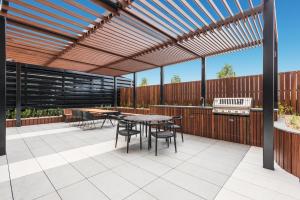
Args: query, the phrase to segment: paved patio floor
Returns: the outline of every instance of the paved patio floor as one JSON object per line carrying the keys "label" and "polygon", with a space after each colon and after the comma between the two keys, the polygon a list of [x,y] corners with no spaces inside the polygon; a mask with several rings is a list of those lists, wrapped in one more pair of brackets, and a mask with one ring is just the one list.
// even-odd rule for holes
{"label": "paved patio floor", "polygon": [[119,200],[123,199],[130,200],[189,200],[212,199],[245,200],[249,199],[260,200],[293,200],[300,199],[300,184],[298,178],[288,174],[277,166],[275,171],[266,170],[262,168],[262,149],[234,143],[187,135],[183,144],[178,137],[178,153],[174,154],[173,142],[168,149],[164,141],[160,141],[158,156],[154,156],[153,150],[148,151],[146,145],[146,138],[144,138],[143,149],[139,149],[138,138],[133,137],[130,147],[129,154],[125,153],[125,138],[120,138],[118,148],[114,148],[115,129],[107,126],[102,129],[89,130],[83,131],[64,123],[29,126],[18,128],[7,128],[7,156],[0,157],[0,200],[7,200],[60,200],[89,200],[106,199]]}

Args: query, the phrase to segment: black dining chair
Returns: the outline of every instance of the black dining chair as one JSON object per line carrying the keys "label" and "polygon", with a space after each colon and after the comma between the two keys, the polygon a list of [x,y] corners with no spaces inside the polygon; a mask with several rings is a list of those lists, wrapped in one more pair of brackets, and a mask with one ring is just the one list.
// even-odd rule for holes
{"label": "black dining chair", "polygon": [[95,122],[95,120],[99,119],[96,116],[89,112],[82,112],[82,117],[83,123],[81,127],[84,128],[88,126],[90,128],[94,128],[96,127]]}
{"label": "black dining chair", "polygon": [[131,138],[131,136],[136,135],[140,135],[140,149],[142,149],[142,134],[140,126],[138,127],[136,122],[133,122],[122,119],[118,119],[117,129],[116,131],[116,135],[115,148],[117,147],[118,137],[120,135],[125,136],[127,140],[127,154],[129,151],[129,145]]}
{"label": "black dining chair", "polygon": [[[149,130],[151,130],[149,137],[154,137],[155,139],[155,156],[157,156],[157,151],[158,139],[162,139],[166,140],[168,146],[169,148],[169,142],[173,137],[174,141],[175,153],[177,153],[176,135],[176,132],[170,128],[170,126],[169,122],[165,121],[161,122],[157,122],[157,124],[155,124],[155,128],[153,129],[156,131],[152,131],[151,124]],[[151,147],[151,138],[149,144]]]}
{"label": "black dining chair", "polygon": [[103,113],[104,119],[102,123],[101,128],[103,127],[107,119],[108,120],[109,120],[112,126],[114,127],[114,125],[112,121],[112,116],[111,118],[112,114],[106,113],[104,115]]}
{"label": "black dining chair", "polygon": [[182,142],[184,142],[183,132],[182,127],[182,122],[183,118],[180,114],[179,116],[174,116],[173,115],[172,120],[169,121],[169,128],[175,132],[175,133],[180,132],[181,134]]}
{"label": "black dining chair", "polygon": [[74,124],[75,125],[79,127],[81,126],[83,119],[82,111],[76,109],[72,109],[72,118],[71,120]]}

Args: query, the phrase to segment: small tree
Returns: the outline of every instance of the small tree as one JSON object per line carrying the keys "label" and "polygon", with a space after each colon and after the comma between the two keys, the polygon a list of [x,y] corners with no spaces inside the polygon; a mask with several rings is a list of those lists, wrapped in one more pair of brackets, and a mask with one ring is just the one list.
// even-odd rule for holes
{"label": "small tree", "polygon": [[173,75],[173,77],[171,79],[171,83],[180,83],[181,81],[181,79],[179,75]]}
{"label": "small tree", "polygon": [[236,75],[236,74],[233,69],[232,67],[233,66],[229,64],[225,64],[225,65],[217,74],[218,78],[224,78],[235,77]]}
{"label": "small tree", "polygon": [[147,78],[143,77],[145,78],[142,78],[140,86],[147,86],[148,85],[148,81]]}

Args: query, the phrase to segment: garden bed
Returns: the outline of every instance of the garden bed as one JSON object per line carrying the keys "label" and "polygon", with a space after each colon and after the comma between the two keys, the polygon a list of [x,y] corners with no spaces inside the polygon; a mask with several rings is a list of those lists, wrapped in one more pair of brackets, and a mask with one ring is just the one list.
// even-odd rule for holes
{"label": "garden bed", "polygon": [[278,121],[274,123],[275,128],[274,139],[274,154],[276,163],[285,170],[290,173],[300,178],[300,131],[288,126],[286,122],[286,116],[282,116]]}

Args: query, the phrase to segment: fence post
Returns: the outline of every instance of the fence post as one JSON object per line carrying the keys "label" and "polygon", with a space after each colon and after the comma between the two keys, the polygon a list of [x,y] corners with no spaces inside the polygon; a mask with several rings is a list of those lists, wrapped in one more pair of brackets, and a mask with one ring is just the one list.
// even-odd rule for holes
{"label": "fence post", "polygon": [[136,77],[136,72],[134,72],[133,75],[133,108],[136,108],[136,85],[137,83],[136,80],[137,82]]}
{"label": "fence post", "polygon": [[160,104],[163,105],[164,105],[164,68],[162,65],[160,68]]}
{"label": "fence post", "polygon": [[267,169],[274,170],[274,126],[273,127],[274,119],[274,114],[273,116],[274,110],[274,6],[275,0],[264,0],[264,7],[263,11],[264,23],[263,36],[264,40],[263,47],[263,121],[264,132],[263,149],[263,167]]}
{"label": "fence post", "polygon": [[118,81],[116,76],[114,76],[114,107],[117,107],[118,103],[118,97],[117,84],[118,84],[117,81]]}
{"label": "fence post", "polygon": [[202,68],[201,73],[201,77],[202,75],[201,82],[201,93],[202,101],[202,105],[205,106],[206,98],[206,61],[204,56],[201,60],[202,65],[201,70]]}
{"label": "fence post", "polygon": [[6,21],[5,17],[1,16],[0,17],[0,67],[0,116],[0,156],[6,154],[6,60],[5,33]]}
{"label": "fence post", "polygon": [[16,63],[16,126],[19,127],[21,126],[21,71],[22,67],[20,63]]}

